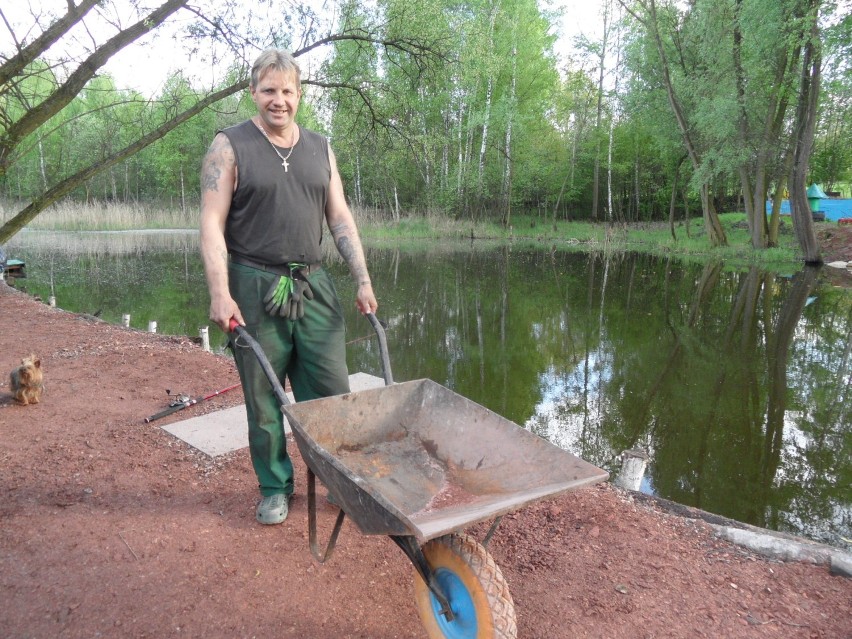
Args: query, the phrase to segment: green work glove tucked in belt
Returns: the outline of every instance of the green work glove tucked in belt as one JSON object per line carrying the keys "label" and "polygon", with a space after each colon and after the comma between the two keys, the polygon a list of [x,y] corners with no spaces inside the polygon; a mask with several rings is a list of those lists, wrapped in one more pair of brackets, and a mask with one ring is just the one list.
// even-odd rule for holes
{"label": "green work glove tucked in belt", "polygon": [[294,321],[300,319],[304,316],[304,299],[310,300],[314,298],[314,294],[307,279],[301,270],[306,265],[294,263],[288,265],[290,269],[290,276],[284,275],[280,276],[269,289],[263,301],[266,305],[265,310],[272,315],[278,315]]}
{"label": "green work glove tucked in belt", "polygon": [[270,288],[263,300],[266,305],[265,309],[269,314],[274,315],[278,314],[285,300],[289,300],[289,295],[292,288],[293,280],[287,276],[279,276]]}

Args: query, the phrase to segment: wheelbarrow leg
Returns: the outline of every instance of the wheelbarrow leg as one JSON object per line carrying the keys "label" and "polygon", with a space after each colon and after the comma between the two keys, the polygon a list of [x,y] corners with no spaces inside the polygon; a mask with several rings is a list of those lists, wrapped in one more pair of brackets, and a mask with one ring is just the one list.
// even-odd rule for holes
{"label": "wheelbarrow leg", "polygon": [[501,515],[496,517],[493,523],[481,543],[483,547],[487,547],[491,539],[497,528],[502,521],[503,515]]}
{"label": "wheelbarrow leg", "polygon": [[345,512],[341,509],[338,514],[337,518],[326,549],[324,553],[320,553],[317,537],[316,494],[316,484],[315,475],[309,467],[307,474],[308,517],[309,531],[309,540],[311,551],[314,557],[319,563],[323,563],[330,558],[332,554],[345,517]]}
{"label": "wheelbarrow leg", "polygon": [[438,601],[441,607],[440,614],[445,616],[447,622],[452,622],[454,618],[449,602],[440,587],[420,547],[413,536],[401,536],[391,535],[390,537],[408,557],[432,593]]}

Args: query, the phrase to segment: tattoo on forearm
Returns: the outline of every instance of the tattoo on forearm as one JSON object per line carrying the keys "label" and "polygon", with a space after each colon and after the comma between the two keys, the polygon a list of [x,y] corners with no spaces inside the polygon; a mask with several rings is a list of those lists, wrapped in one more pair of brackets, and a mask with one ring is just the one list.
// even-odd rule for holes
{"label": "tattoo on forearm", "polygon": [[337,247],[340,254],[348,264],[350,262],[354,254],[354,249],[349,238],[347,236],[343,236],[337,239]]}
{"label": "tattoo on forearm", "polygon": [[338,224],[330,229],[335,240],[338,251],[348,265],[353,278],[360,282],[369,279],[368,273],[363,253],[350,237],[351,230],[349,226],[345,224]]}

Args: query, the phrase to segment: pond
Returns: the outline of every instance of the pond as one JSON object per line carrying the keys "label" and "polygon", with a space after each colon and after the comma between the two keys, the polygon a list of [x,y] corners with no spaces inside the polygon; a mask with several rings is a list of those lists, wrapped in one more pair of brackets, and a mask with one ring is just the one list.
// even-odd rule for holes
{"label": "pond", "polygon": [[[592,254],[546,247],[519,247],[437,242],[410,249],[367,246],[368,263],[380,303],[379,317],[385,319],[395,380],[430,378],[616,475],[623,449],[642,449],[651,456],[642,491],[758,526],[790,532],[846,548],[852,538],[852,375],[852,293],[823,284],[816,268],[781,276],[754,268],[739,272],[717,264],[690,263],[635,254]],[[129,313],[132,326],[144,330],[153,319],[161,333],[196,335],[207,323],[207,293],[194,232],[60,233],[24,231],[6,247],[10,257],[26,261],[28,274],[17,286],[43,298],[54,295],[60,307],[118,323]],[[354,310],[354,291],[343,263],[332,253],[325,259],[336,280],[347,314],[349,370],[382,375],[369,324]],[[211,326],[213,348],[222,348],[224,335]]]}

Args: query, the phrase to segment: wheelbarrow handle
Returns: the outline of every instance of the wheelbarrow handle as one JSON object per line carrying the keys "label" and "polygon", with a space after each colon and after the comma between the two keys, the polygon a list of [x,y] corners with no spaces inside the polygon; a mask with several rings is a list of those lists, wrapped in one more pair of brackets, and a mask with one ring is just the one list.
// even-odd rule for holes
{"label": "wheelbarrow handle", "polygon": [[375,330],[378,339],[380,350],[382,368],[385,385],[389,386],[393,384],[393,379],[385,331],[381,321],[372,313],[367,313],[366,316]]}
{"label": "wheelbarrow handle", "polygon": [[288,397],[269,361],[260,345],[248,332],[248,331],[233,318],[229,321],[229,327],[231,332],[235,332],[240,338],[246,342],[253,351],[261,367],[272,387],[275,395],[282,406],[290,404]]}
{"label": "wheelbarrow handle", "polygon": [[[288,405],[290,402],[278,378],[262,348],[257,341],[233,317],[229,323],[229,330],[237,334],[239,338],[246,342],[253,351],[278,400],[281,405]],[[375,330],[379,343],[382,367],[385,384],[389,386],[393,384],[393,380],[385,332],[381,323],[372,312],[365,314]]]}

